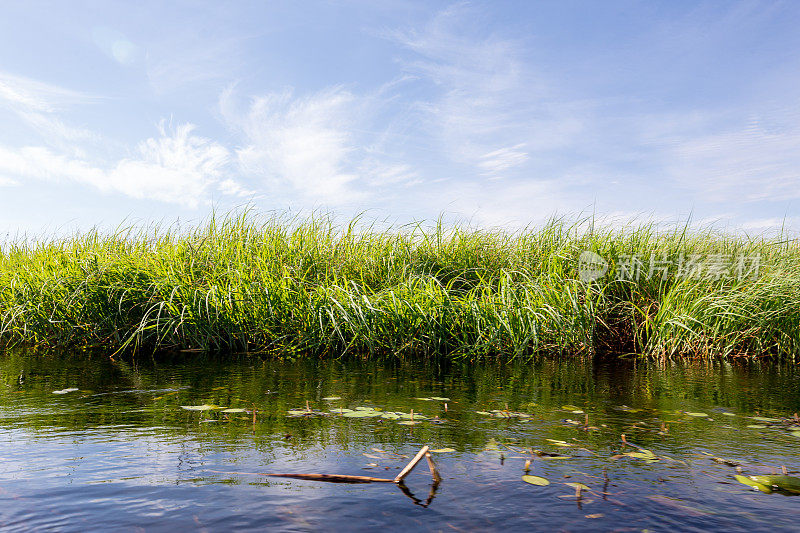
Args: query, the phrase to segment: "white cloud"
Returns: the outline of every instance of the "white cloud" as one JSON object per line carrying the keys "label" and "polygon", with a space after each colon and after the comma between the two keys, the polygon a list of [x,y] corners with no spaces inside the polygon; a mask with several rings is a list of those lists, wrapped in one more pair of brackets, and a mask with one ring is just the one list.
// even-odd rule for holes
{"label": "white cloud", "polygon": [[0,102],[13,109],[40,112],[51,113],[68,105],[79,103],[84,103],[96,100],[96,98],[86,94],[19,76],[12,75],[4,72],[0,72]]}
{"label": "white cloud", "polygon": [[192,134],[193,126],[189,124],[180,125],[172,131],[167,131],[162,122],[159,137],[151,138],[139,144],[135,157],[126,158],[107,168],[87,160],[56,153],[47,148],[31,146],[15,149],[0,146],[0,175],[56,181],[68,181],[90,185],[104,192],[118,192],[134,198],[151,199],[194,207],[208,201],[208,190],[211,185],[225,180],[225,170],[229,157],[227,149],[212,141]]}
{"label": "white cloud", "polygon": [[521,149],[526,145],[522,143],[511,147],[502,148],[485,154],[481,157],[478,166],[485,170],[486,175],[495,176],[510,169],[524,164],[529,158],[528,154]]}
{"label": "white cloud", "polygon": [[334,87],[306,97],[295,97],[290,90],[254,98],[244,114],[236,113],[231,90],[224,92],[219,103],[222,114],[230,126],[242,135],[245,145],[235,151],[240,171],[249,177],[257,179],[272,193],[294,193],[311,200],[324,201],[332,204],[351,201],[365,197],[365,192],[353,186],[359,175],[354,169],[354,159],[358,159],[352,127],[356,119],[358,102],[355,96],[340,88]]}
{"label": "white cloud", "polygon": [[452,160],[470,165],[478,175],[489,177],[505,176],[512,169],[521,170],[534,153],[540,154],[569,145],[582,128],[580,106],[549,97],[552,89],[519,55],[525,43],[483,35],[479,25],[470,25],[472,21],[481,19],[479,9],[472,6],[458,5],[442,11],[420,30],[389,33],[389,37],[415,54],[404,62],[406,70],[431,82],[435,95],[421,106],[427,113],[430,133],[440,141]]}
{"label": "white cloud", "polygon": [[660,148],[664,162],[666,174],[678,185],[702,194],[705,199],[716,202],[742,202],[775,201],[800,197],[800,128],[796,124],[800,113],[784,108],[771,112],[754,114],[749,121],[733,119],[726,113],[709,113],[698,119],[700,127],[688,129],[678,124],[668,130],[663,130],[650,141]]}
{"label": "white cloud", "polygon": [[2,176],[0,176],[0,187],[10,187],[19,185],[19,183],[13,179]]}

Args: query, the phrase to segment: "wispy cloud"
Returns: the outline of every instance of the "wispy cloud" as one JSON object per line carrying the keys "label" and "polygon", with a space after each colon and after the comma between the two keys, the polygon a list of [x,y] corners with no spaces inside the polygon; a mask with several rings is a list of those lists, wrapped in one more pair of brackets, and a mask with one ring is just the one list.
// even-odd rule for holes
{"label": "wispy cloud", "polygon": [[45,147],[31,146],[16,149],[0,146],[0,175],[57,182],[68,181],[85,184],[107,193],[115,192],[139,199],[151,199],[194,207],[209,200],[208,192],[212,185],[226,181],[229,189],[234,185],[224,173],[229,157],[229,151],[217,143],[192,134],[194,127],[189,124],[180,125],[169,132],[162,122],[159,136],[147,139],[138,145],[135,156],[126,158],[108,166],[100,165],[96,162],[55,152]]}
{"label": "wispy cloud", "polygon": [[297,97],[289,90],[253,98],[249,106],[241,113],[236,111],[232,90],[224,92],[219,103],[222,114],[230,126],[242,136],[244,145],[235,151],[239,168],[243,174],[257,181],[271,193],[297,195],[312,200],[322,200],[333,204],[352,200],[365,194],[352,186],[359,177],[353,167],[356,149],[352,131],[357,112],[357,98],[342,88],[335,87],[304,97]]}
{"label": "wispy cloud", "polygon": [[30,112],[51,113],[71,105],[96,101],[97,97],[23,77],[14,75],[0,71],[0,104],[15,110],[22,110]]}
{"label": "wispy cloud", "polygon": [[686,123],[674,122],[673,127],[650,139],[661,151],[667,176],[677,185],[701,194],[709,201],[733,203],[767,201],[778,201],[800,197],[800,129],[797,125],[800,118],[800,110],[783,107],[779,109],[751,113],[749,119],[736,117],[724,112],[701,114],[696,120]]}

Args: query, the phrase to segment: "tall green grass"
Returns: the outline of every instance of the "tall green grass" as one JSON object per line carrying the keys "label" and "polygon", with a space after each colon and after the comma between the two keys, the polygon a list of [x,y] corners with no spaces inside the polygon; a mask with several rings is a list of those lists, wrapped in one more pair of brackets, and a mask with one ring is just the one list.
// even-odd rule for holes
{"label": "tall green grass", "polygon": [[[102,348],[110,353],[185,349],[336,357],[340,355],[512,359],[544,354],[585,355],[631,353],[663,357],[771,356],[794,359],[800,346],[800,247],[783,239],[750,239],[707,232],[691,233],[680,227],[668,232],[647,224],[620,230],[593,230],[557,219],[540,228],[517,232],[471,230],[458,227],[376,229],[357,220],[341,226],[324,216],[298,220],[281,216],[263,217],[248,212],[215,219],[187,231],[170,228],[131,228],[111,234],[91,233],[45,242],[18,241],[4,246],[0,255],[0,343],[41,348]],[[679,276],[674,270],[666,275],[619,280],[619,266],[627,255],[649,260],[651,254],[675,263],[681,257],[760,257],[759,275],[712,278]],[[578,279],[578,257],[584,249],[596,252],[611,263],[607,276],[588,283]]]}

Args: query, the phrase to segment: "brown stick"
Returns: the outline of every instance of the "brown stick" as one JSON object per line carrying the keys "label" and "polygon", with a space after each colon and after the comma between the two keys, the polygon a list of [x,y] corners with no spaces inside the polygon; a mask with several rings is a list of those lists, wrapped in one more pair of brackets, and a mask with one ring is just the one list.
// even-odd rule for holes
{"label": "brown stick", "polygon": [[429,468],[434,483],[440,483],[442,478],[441,477],[429,451],[426,451],[425,455]]}
{"label": "brown stick", "polygon": [[365,476],[343,475],[313,474],[262,474],[271,477],[282,477],[289,478],[313,480],[340,483],[361,483],[384,482],[392,482],[395,480]]}
{"label": "brown stick", "polygon": [[416,455],[403,469],[394,479],[394,483],[400,483],[413,469],[423,458],[429,450],[429,446],[426,445],[422,447]]}
{"label": "brown stick", "polygon": [[283,477],[290,478],[314,480],[331,482],[350,483],[392,482],[392,479],[378,478],[366,476],[337,475],[317,474],[281,474],[265,473],[243,472],[236,472],[209,470],[209,472],[224,474],[249,475],[253,475],[269,477]]}

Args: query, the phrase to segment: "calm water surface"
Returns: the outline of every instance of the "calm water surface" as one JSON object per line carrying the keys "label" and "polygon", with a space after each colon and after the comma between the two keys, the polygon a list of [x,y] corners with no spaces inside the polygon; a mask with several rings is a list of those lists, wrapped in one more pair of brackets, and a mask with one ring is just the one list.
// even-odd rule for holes
{"label": "calm water surface", "polygon": [[[734,480],[735,468],[713,461],[711,455],[738,463],[746,475],[800,470],[800,439],[788,424],[751,418],[785,418],[800,410],[800,374],[787,367],[669,364],[597,366],[589,362],[549,361],[512,367],[328,361],[290,362],[197,358],[163,361],[116,362],[103,358],[0,354],[0,527],[5,531],[227,531],[231,530],[338,531],[404,530],[437,531],[605,530],[610,531],[796,531],[800,515],[800,497],[755,492]],[[444,479],[435,491],[424,462],[406,479],[406,492],[392,484],[349,485],[266,477],[258,473],[322,473],[393,477],[424,444],[446,451],[433,454]],[[408,418],[352,417],[330,411],[360,407],[415,415],[414,425],[399,424]],[[530,474],[549,479],[549,487],[522,482],[525,460],[533,457]],[[627,456],[638,449],[623,444],[621,437],[655,454],[655,459]],[[246,413],[223,413],[219,408],[193,412],[182,405],[247,409]],[[568,483],[582,483],[590,488],[579,495]],[[567,456],[562,459],[530,454],[531,450]],[[291,415],[308,407],[312,415]]]}

